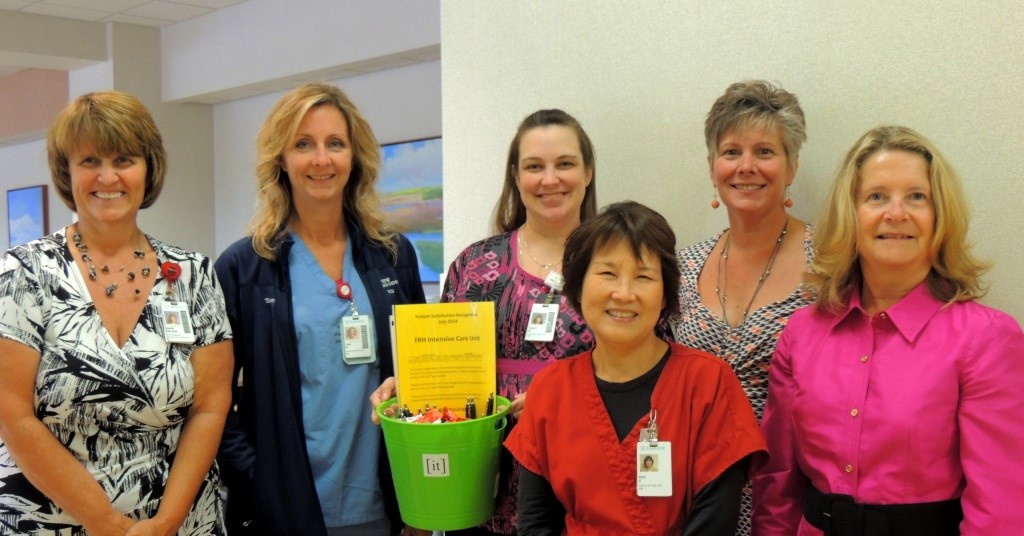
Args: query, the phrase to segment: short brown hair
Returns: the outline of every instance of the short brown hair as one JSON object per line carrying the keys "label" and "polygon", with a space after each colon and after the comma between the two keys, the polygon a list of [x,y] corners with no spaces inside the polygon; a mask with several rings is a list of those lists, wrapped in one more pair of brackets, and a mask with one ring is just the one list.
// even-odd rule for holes
{"label": "short brown hair", "polygon": [[62,200],[74,212],[78,212],[72,193],[68,154],[84,146],[102,154],[115,153],[143,157],[147,165],[145,191],[141,208],[147,208],[155,202],[161,192],[167,168],[167,158],[161,135],[149,111],[135,96],[119,91],[106,91],[85,94],[70,102],[57,116],[48,133],[47,144],[48,159],[53,183]]}
{"label": "short brown hair", "polygon": [[800,149],[807,137],[804,114],[795,95],[762,80],[750,80],[732,84],[726,90],[724,94],[717,99],[708,113],[705,123],[705,135],[709,159],[715,156],[720,139],[737,128],[779,128],[790,170],[795,170]]}
{"label": "short brown hair", "polygon": [[597,213],[595,153],[591,140],[578,121],[571,115],[559,109],[542,109],[530,114],[521,122],[509,148],[503,187],[494,212],[494,232],[499,233],[509,232],[523,225],[526,219],[526,212],[516,180],[520,155],[520,143],[524,135],[531,129],[548,126],[563,126],[572,129],[575,133],[579,143],[585,169],[591,171],[591,181],[586,187],[580,213],[581,222]]}
{"label": "short brown hair", "polygon": [[660,213],[635,201],[624,201],[611,204],[603,208],[599,214],[585,221],[568,237],[563,256],[564,294],[569,302],[577,311],[581,311],[581,300],[583,281],[595,252],[608,244],[623,240],[629,245],[636,259],[641,259],[644,249],[660,260],[665,304],[661,316],[661,320],[670,320],[679,310],[680,272],[675,251],[676,238],[670,225]]}

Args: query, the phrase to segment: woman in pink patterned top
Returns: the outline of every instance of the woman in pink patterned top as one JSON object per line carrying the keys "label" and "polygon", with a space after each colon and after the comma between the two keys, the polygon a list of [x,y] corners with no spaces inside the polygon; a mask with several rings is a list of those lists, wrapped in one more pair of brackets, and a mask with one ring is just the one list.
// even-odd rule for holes
{"label": "woman in pink patterned top", "polygon": [[[806,138],[804,115],[795,95],[761,80],[733,83],[711,108],[704,123],[711,182],[714,189],[712,208],[726,207],[730,228],[707,240],[684,249],[678,253],[681,275],[680,298],[680,321],[673,327],[677,342],[718,355],[732,365],[759,419],[766,401],[768,367],[779,336],[794,311],[810,303],[813,297],[800,283],[813,256],[811,227],[786,212],[792,204],[788,191],[796,175],[800,147]],[[744,494],[736,535],[750,534],[751,503],[749,486]]]}
{"label": "woman in pink patterned top", "polygon": [[[552,308],[535,310],[535,304],[543,304],[553,291],[551,277],[559,279],[565,239],[582,221],[596,214],[595,155],[592,142],[577,120],[562,110],[553,109],[534,112],[524,119],[510,145],[503,189],[495,209],[494,235],[468,246],[450,265],[441,297],[443,301],[494,301],[496,308],[497,377],[498,394],[510,400],[512,416],[518,417],[524,407],[527,388],[534,374],[554,361],[589,350],[593,345],[593,336],[579,313],[572,308],[560,294],[552,296]],[[503,456],[501,478],[494,517],[482,526],[464,531],[447,531],[448,535],[485,534],[515,534],[518,469],[512,466],[512,459],[506,451]],[[536,314],[543,314],[547,321],[538,340],[527,340],[527,328]],[[392,395],[394,385],[389,378],[371,398],[374,407]]]}

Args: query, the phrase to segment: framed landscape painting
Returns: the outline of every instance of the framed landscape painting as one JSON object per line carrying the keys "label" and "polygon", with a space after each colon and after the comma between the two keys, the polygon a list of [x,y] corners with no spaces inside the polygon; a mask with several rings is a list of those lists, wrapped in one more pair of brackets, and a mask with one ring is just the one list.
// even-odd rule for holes
{"label": "framed landscape painting", "polygon": [[442,141],[440,137],[382,145],[382,166],[379,187],[389,222],[411,241],[416,250],[419,263],[421,280],[425,283],[438,283],[444,269],[443,260]]}
{"label": "framed landscape painting", "polygon": [[9,247],[14,247],[42,237],[48,234],[47,185],[39,185],[30,187],[7,190],[7,200]]}

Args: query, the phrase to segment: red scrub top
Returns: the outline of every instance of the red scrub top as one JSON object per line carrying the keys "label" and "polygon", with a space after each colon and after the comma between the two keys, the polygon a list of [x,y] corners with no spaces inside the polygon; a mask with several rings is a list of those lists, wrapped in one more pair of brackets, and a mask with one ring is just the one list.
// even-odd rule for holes
{"label": "red scrub top", "polygon": [[504,445],[524,467],[548,480],[566,511],[567,534],[624,534],[657,535],[681,532],[697,492],[742,458],[755,453],[751,472],[761,467],[767,459],[766,447],[750,405],[733,371],[724,361],[707,353],[672,343],[671,354],[653,392],[650,406],[657,411],[658,438],[672,444],[673,497],[639,497],[636,492],[636,449],[640,431],[649,425],[649,415],[638,421],[626,438],[620,443],[596,385],[591,351],[558,362],[537,374],[529,389],[529,404]]}

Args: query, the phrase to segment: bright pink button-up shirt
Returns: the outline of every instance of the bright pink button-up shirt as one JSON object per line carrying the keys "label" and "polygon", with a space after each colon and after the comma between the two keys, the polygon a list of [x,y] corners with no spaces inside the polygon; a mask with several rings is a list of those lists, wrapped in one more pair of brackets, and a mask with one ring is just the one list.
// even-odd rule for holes
{"label": "bright pink button-up shirt", "polygon": [[1013,317],[975,302],[944,303],[934,299],[923,283],[886,311],[869,317],[861,306],[858,290],[853,292],[849,306],[836,315],[822,313],[814,305],[796,312],[783,332],[771,364],[768,399],[761,427],[772,459],[754,481],[754,535],[821,535],[802,516],[802,500],[808,481],[822,492],[852,495],[857,503],[898,504],[938,501],[961,497],[964,515],[961,535],[1020,535],[1024,522],[1024,337]]}

